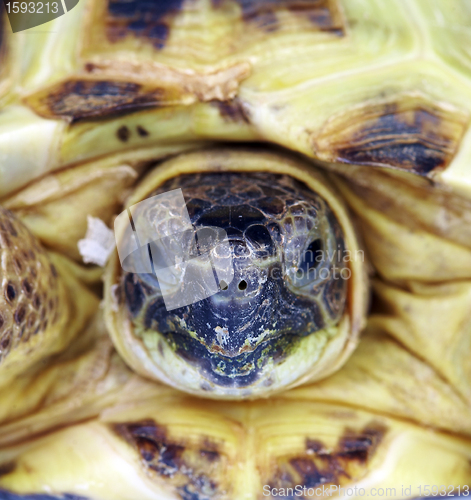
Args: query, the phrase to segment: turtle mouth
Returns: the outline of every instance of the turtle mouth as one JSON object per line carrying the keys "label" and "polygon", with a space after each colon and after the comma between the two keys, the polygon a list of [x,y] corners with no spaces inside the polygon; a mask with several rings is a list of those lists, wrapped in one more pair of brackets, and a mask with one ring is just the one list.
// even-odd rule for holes
{"label": "turtle mouth", "polygon": [[283,333],[260,343],[252,348],[248,348],[245,352],[236,355],[226,354],[219,349],[209,348],[191,337],[186,333],[175,332],[167,342],[176,346],[175,353],[195,368],[207,382],[206,387],[216,386],[225,387],[239,387],[244,388],[252,385],[266,374],[266,367],[282,362],[289,354],[290,350],[299,339],[298,335],[288,337]]}

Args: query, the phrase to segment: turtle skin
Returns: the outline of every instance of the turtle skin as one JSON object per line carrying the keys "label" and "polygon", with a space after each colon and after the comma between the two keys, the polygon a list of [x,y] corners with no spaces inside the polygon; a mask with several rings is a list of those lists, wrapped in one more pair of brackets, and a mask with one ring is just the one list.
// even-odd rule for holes
{"label": "turtle skin", "polygon": [[[469,171],[470,61],[467,49],[471,14],[467,1],[334,0],[278,1],[214,0],[135,2],[82,0],[69,12],[35,33],[12,34],[4,10],[0,11],[0,198],[1,314],[0,411],[0,499],[177,499],[188,500],[286,498],[330,496],[415,498],[426,495],[469,496],[471,453],[471,212]],[[282,266],[290,223],[284,216],[301,201],[320,209],[321,235],[313,240],[312,254],[329,241],[364,257],[349,262],[350,279],[322,284],[316,291],[296,285],[296,271],[253,299],[277,303],[272,312],[286,319],[284,334],[253,365],[239,338],[225,345],[225,325],[202,321],[212,302],[250,293],[244,261],[232,281],[215,280],[221,288],[213,296],[173,311],[158,309],[160,284],[153,274],[124,271],[115,251],[104,268],[83,265],[78,243],[86,237],[89,216],[104,220],[96,245],[123,213],[130,215],[134,206],[169,189],[181,188],[201,200],[229,207],[233,195],[239,208],[245,187],[282,190],[294,185],[295,201],[282,194],[282,214],[263,212],[263,198],[254,197],[242,213],[242,227],[212,216],[205,222],[226,232],[233,252],[240,242],[251,250],[252,265],[260,242],[276,244],[275,265]],[[265,217],[254,225],[266,228],[275,220],[283,237],[281,243],[261,229],[251,236],[255,209]],[[187,200],[193,226],[212,207]],[[293,268],[312,267],[305,243]],[[225,205],[216,192],[202,193],[206,182],[226,189]],[[243,301],[237,298],[228,317],[235,324]],[[224,367],[204,360],[205,356],[229,360]],[[252,379],[236,376],[241,367],[252,371]],[[259,375],[265,366],[277,376]],[[35,297],[43,299],[36,316]],[[280,304],[294,308],[286,316]],[[230,364],[239,355],[245,364]],[[268,207],[276,213],[274,195]]]}

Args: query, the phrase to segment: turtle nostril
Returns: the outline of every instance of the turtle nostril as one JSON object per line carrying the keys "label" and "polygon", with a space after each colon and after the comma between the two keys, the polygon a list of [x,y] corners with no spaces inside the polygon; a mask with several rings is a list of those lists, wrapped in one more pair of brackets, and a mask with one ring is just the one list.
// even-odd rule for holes
{"label": "turtle nostril", "polygon": [[240,281],[240,282],[238,286],[239,290],[243,291],[244,290],[247,288],[247,282],[244,280]]}
{"label": "turtle nostril", "polygon": [[220,281],[220,286],[221,290],[225,291],[226,290],[228,289],[228,284],[223,280]]}

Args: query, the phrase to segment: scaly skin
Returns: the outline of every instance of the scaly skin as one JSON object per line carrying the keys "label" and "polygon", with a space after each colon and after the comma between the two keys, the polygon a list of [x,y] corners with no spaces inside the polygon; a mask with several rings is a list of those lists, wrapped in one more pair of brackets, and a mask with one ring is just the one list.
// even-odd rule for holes
{"label": "scaly skin", "polygon": [[2,292],[0,296],[0,364],[1,368],[0,385],[4,386],[43,357],[61,351],[70,340],[72,332],[66,331],[67,322],[71,312],[64,281],[60,278],[56,267],[38,241],[12,213],[0,207],[0,252]]}

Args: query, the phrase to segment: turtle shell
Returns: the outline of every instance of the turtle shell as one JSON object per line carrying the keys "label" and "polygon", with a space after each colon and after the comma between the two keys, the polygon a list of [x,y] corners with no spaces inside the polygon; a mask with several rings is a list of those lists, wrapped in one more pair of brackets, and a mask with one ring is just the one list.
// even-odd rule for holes
{"label": "turtle shell", "polygon": [[[0,8],[0,206],[0,247],[0,500],[126,500],[163,498],[184,500],[390,496],[396,498],[468,494],[471,481],[471,186],[469,165],[471,100],[470,5],[466,0],[269,0],[79,0],[68,13],[38,27],[13,34],[4,9]],[[253,401],[221,401],[188,395],[168,384],[187,390],[157,369],[130,317],[138,300],[135,287],[124,305],[126,278],[114,253],[106,267],[104,291],[100,283],[102,268],[83,265],[78,243],[85,238],[88,216],[90,229],[100,228],[98,239],[104,241],[118,214],[130,211],[135,204],[190,177],[196,191],[202,175],[238,175],[242,186],[267,173],[302,184],[330,207],[348,249],[364,248],[366,262],[353,262],[346,300],[334,318],[339,334],[310,372],[295,373],[283,392]],[[52,300],[51,313],[57,322],[40,322],[37,336],[21,311],[33,311],[36,295]],[[365,322],[367,269],[371,274],[372,299]],[[27,272],[41,269],[31,291]],[[32,250],[38,255],[36,264],[20,260]],[[210,392],[201,383],[193,393]]]}
{"label": "turtle shell", "polygon": [[[446,0],[389,1],[387,8],[376,0],[275,0],[265,1],[231,0],[159,1],[81,0],[70,12],[40,27],[13,34],[4,15],[0,40],[0,97],[3,104],[0,120],[0,143],[3,153],[0,195],[15,190],[47,171],[104,156],[114,156],[117,162],[137,162],[133,152],[139,148],[142,157],[154,158],[202,141],[220,140],[271,141],[324,162],[394,168],[427,177],[470,195],[467,157],[471,98],[469,91],[470,56],[466,50],[471,13],[467,1],[455,1],[450,9]],[[27,139],[28,153],[19,146]]]}

